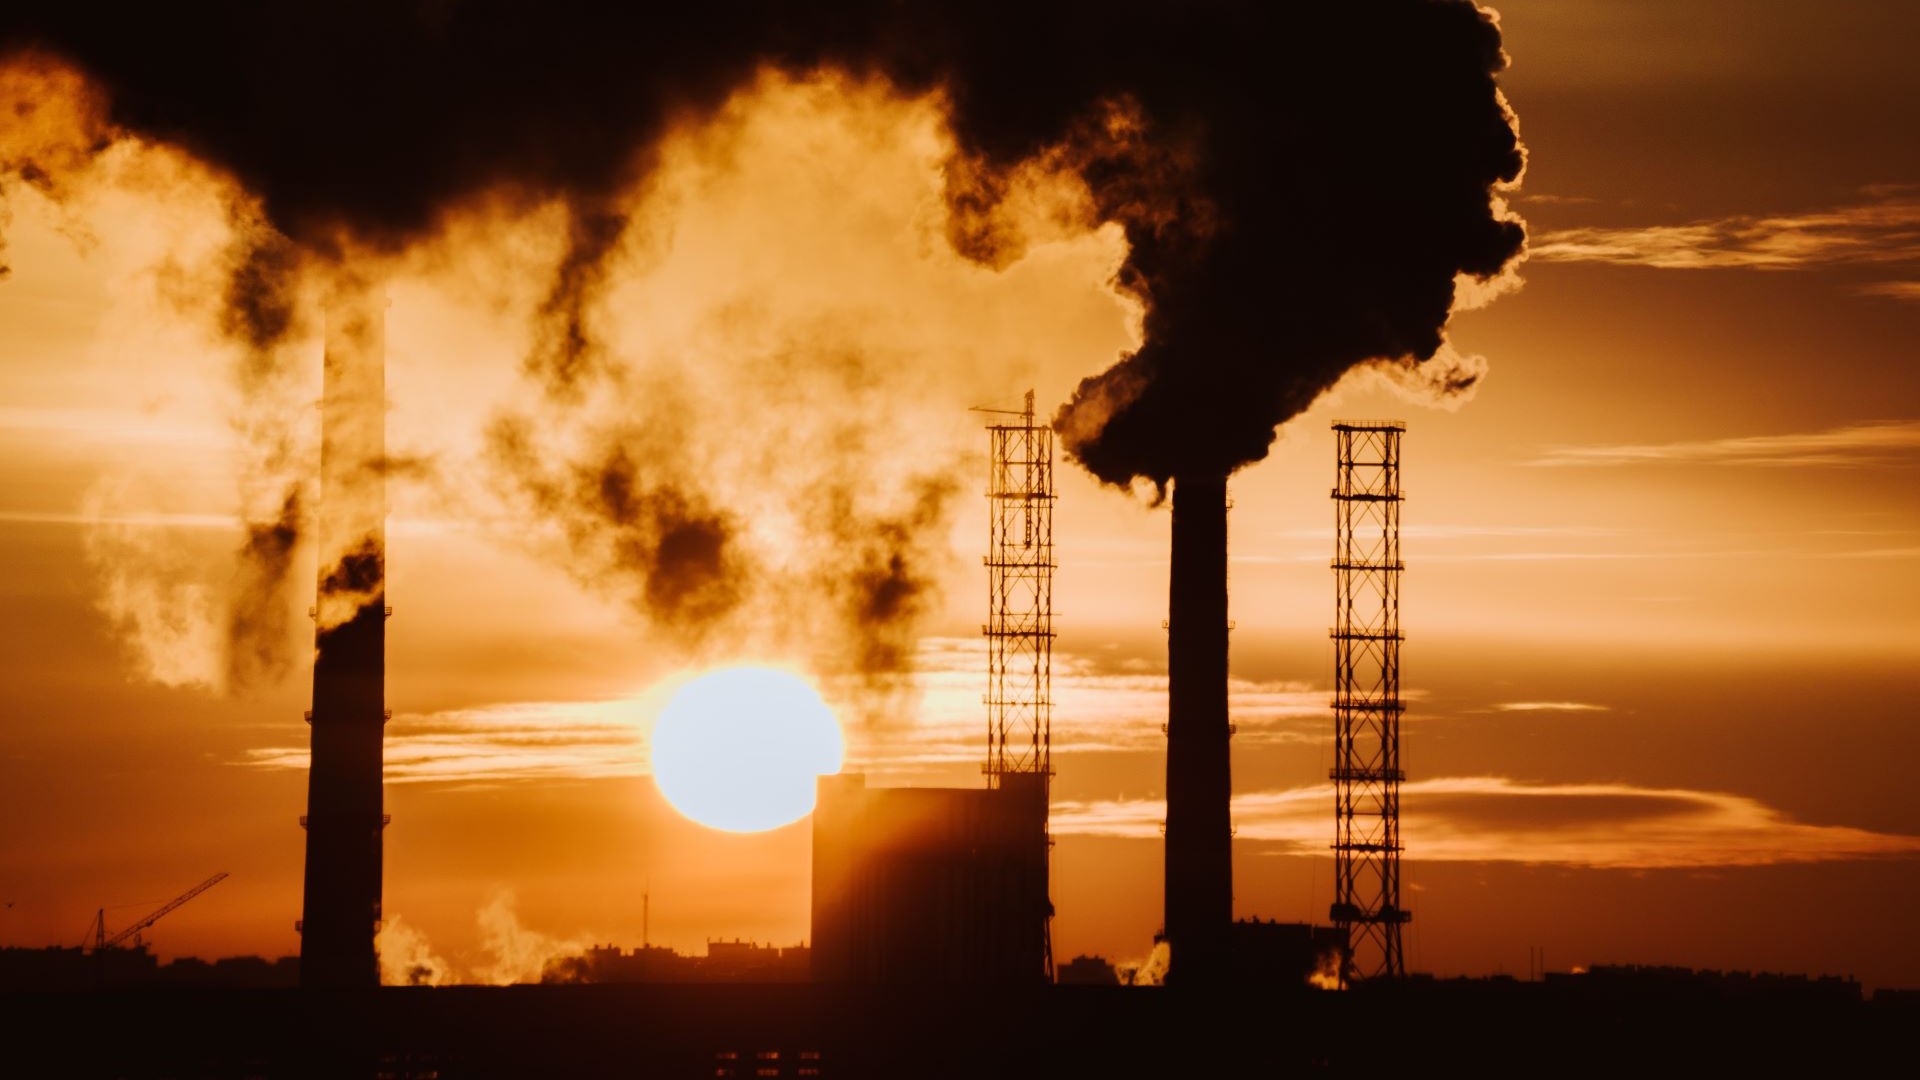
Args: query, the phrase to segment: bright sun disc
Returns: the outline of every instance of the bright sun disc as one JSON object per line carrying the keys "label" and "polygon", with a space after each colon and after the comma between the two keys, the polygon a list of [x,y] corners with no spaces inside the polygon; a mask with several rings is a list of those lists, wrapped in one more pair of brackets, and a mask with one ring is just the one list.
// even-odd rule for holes
{"label": "bright sun disc", "polygon": [[762,667],[731,667],[710,672],[684,685],[662,710],[652,737],[651,765],[655,783],[668,802],[684,816],[712,828],[737,832],[759,832],[796,822],[814,810],[818,775],[838,773],[843,763],[844,743],[837,718],[809,683],[793,673]]}

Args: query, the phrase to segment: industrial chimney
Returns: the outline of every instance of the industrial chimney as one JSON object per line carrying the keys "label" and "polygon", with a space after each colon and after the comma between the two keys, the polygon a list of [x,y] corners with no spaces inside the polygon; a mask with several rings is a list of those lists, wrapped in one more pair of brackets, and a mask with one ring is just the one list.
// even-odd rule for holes
{"label": "industrial chimney", "polygon": [[1232,912],[1229,727],[1227,702],[1228,642],[1226,474],[1198,472],[1176,476],[1173,487],[1169,620],[1169,711],[1167,729],[1164,932],[1170,951],[1169,983],[1184,985],[1218,983],[1226,967]]}
{"label": "industrial chimney", "polygon": [[377,290],[359,290],[334,300],[327,313],[322,410],[321,488],[317,518],[319,565],[311,740],[306,846],[300,980],[307,987],[373,987],[380,983],[374,938],[379,924],[382,892],[383,770],[385,606],[384,587],[385,452],[384,299]]}

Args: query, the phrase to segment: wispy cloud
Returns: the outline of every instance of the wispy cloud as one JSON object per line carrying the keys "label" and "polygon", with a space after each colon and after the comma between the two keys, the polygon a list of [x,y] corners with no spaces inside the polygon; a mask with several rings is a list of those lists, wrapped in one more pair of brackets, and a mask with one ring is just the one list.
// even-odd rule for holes
{"label": "wispy cloud", "polygon": [[1865,421],[1821,431],[1648,444],[1570,446],[1554,447],[1528,464],[1553,467],[1578,466],[1582,467],[1674,464],[1755,467],[1847,467],[1912,464],[1920,460],[1920,422],[1906,420]]}
{"label": "wispy cloud", "polygon": [[[240,533],[249,524],[238,515],[230,513],[167,511],[100,512],[91,510],[49,511],[0,507],[0,524],[48,525],[82,528],[102,526],[133,530],[202,530]],[[432,518],[396,515],[388,519],[388,535],[440,535],[452,532],[468,532],[494,526],[496,522],[485,520],[478,523],[448,518]],[[503,527],[511,523],[503,517],[497,523]]]}
{"label": "wispy cloud", "polygon": [[[645,773],[645,746],[635,701],[600,702],[520,703],[426,714],[398,714],[388,726],[385,744],[385,776],[388,783],[489,783],[513,780],[587,779]],[[265,769],[306,769],[309,759],[306,746],[275,746],[249,749],[241,763]]]}
{"label": "wispy cloud", "polygon": [[1920,302],[1920,281],[1908,280],[1895,280],[1869,283],[1857,288],[1858,294],[1903,301]]}
{"label": "wispy cloud", "polygon": [[[1418,860],[1512,862],[1622,868],[1665,868],[1772,865],[1920,855],[1920,837],[1800,822],[1757,800],[1736,794],[1620,784],[1531,784],[1500,777],[1460,777],[1403,784],[1403,833],[1407,858]],[[1232,801],[1237,837],[1268,844],[1285,853],[1325,854],[1331,837],[1332,787],[1319,786],[1244,794]],[[1055,835],[1157,839],[1165,812],[1163,801],[1138,799],[1055,803],[1051,826]]]}
{"label": "wispy cloud", "polygon": [[1920,186],[1897,185],[1869,188],[1863,201],[1814,212],[1763,216],[1739,215],[1672,225],[1625,227],[1578,227],[1547,232],[1529,245],[1530,258],[1542,261],[1595,262],[1677,269],[1743,268],[1781,270],[1840,265],[1886,265],[1920,261]]}
{"label": "wispy cloud", "polygon": [[1493,706],[1497,711],[1508,712],[1601,712],[1610,711],[1608,706],[1590,703],[1567,701],[1525,701],[1500,703]]}
{"label": "wispy cloud", "polygon": [[96,513],[30,511],[0,508],[0,524],[39,524],[84,527],[102,525],[136,529],[188,529],[239,532],[244,524],[236,515],[205,513],[142,512],[114,514]]}
{"label": "wispy cloud", "polygon": [[159,415],[121,410],[0,406],[0,433],[15,433],[41,438],[55,437],[102,444],[164,446],[210,450],[228,449],[233,443],[233,434],[219,427],[179,422]]}
{"label": "wispy cloud", "polygon": [[[1618,527],[1575,525],[1548,526],[1538,525],[1491,524],[1409,523],[1402,526],[1401,534],[1404,539],[1446,541],[1497,538],[1585,538],[1623,535],[1626,531]],[[1261,535],[1279,539],[1324,541],[1331,551],[1335,529],[1330,525],[1320,528],[1300,528],[1269,531]]]}
{"label": "wispy cloud", "polygon": [[1513,197],[1515,201],[1533,205],[1590,205],[1598,202],[1598,198],[1581,195],[1568,195],[1523,191],[1514,192]]}
{"label": "wispy cloud", "polygon": [[[985,719],[980,702],[985,685],[986,647],[980,640],[943,638],[926,640],[918,656],[913,724],[850,736],[849,767],[879,774],[906,773],[932,765],[978,762],[984,758]],[[1133,665],[1114,666],[1085,655],[1058,653],[1054,657],[1052,745],[1055,754],[1156,751],[1164,747],[1167,681],[1163,668],[1133,669]],[[1237,745],[1311,743],[1324,739],[1330,727],[1328,688],[1298,681],[1229,679],[1229,709],[1237,729]]]}
{"label": "wispy cloud", "polygon": [[1898,547],[1854,550],[1837,553],[1832,557],[1847,559],[1905,559],[1920,558],[1920,547]]}

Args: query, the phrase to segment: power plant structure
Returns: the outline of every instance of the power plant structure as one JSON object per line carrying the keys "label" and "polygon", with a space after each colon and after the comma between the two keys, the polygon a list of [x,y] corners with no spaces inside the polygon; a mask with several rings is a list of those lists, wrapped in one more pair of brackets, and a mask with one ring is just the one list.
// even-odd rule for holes
{"label": "power plant structure", "polygon": [[1400,785],[1405,778],[1400,761],[1399,730],[1404,707],[1399,688],[1400,661],[1399,580],[1404,568],[1400,545],[1400,443],[1405,424],[1398,421],[1335,421],[1336,478],[1332,493],[1336,514],[1336,612],[1332,630],[1335,658],[1333,710],[1335,722],[1334,763],[1330,773],[1335,792],[1335,890],[1329,918],[1346,935],[1339,980],[1342,987],[1358,980],[1406,976],[1401,927],[1411,919],[1400,900]]}
{"label": "power plant structure", "polygon": [[1400,440],[1403,421],[1336,422],[1336,617],[1333,629],[1335,753],[1331,775],[1336,795],[1335,888],[1330,931],[1295,924],[1280,932],[1258,921],[1234,922],[1230,743],[1234,730],[1228,711],[1229,648],[1227,490],[1225,475],[1189,471],[1173,478],[1168,647],[1169,681],[1163,938],[1169,946],[1169,984],[1219,986],[1245,978],[1245,955],[1251,943],[1286,940],[1292,956],[1337,955],[1337,983],[1405,976],[1401,928],[1410,918],[1400,901],[1399,726],[1404,707],[1399,690],[1400,483]]}
{"label": "power plant structure", "polygon": [[384,812],[383,773],[385,638],[385,493],[383,480],[385,445],[384,297],[374,290],[360,290],[331,304],[327,315],[322,402],[321,491],[317,516],[319,563],[313,696],[307,813],[300,818],[306,837],[300,968],[302,986],[331,988],[379,986],[379,969],[374,940],[381,917]]}
{"label": "power plant structure", "polygon": [[814,981],[823,983],[1036,986],[1051,982],[1048,806],[1051,771],[1052,527],[1052,430],[1035,422],[1031,392],[1022,412],[996,412],[1013,420],[989,425],[989,620],[982,628],[988,644],[988,750],[985,788],[870,788],[860,773],[821,777],[813,820],[812,959]]}
{"label": "power plant structure", "polygon": [[1229,979],[1233,932],[1230,725],[1228,715],[1229,632],[1227,582],[1227,486],[1225,473],[1197,472],[1178,475],[1173,480],[1168,632],[1168,694],[1164,906],[1164,938],[1169,948],[1168,983],[1216,985]]}
{"label": "power plant structure", "polygon": [[1050,977],[1045,968],[1047,899],[1046,806],[1042,784],[1016,783],[996,788],[872,787],[858,773],[821,776],[813,819],[812,910],[812,979],[820,983],[911,985],[1040,985]]}

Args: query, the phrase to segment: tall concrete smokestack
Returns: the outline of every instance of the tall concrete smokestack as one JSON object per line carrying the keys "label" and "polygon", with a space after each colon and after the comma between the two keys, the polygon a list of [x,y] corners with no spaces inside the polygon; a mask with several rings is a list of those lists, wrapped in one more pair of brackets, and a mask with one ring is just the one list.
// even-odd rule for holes
{"label": "tall concrete smokestack", "polygon": [[311,987],[371,987],[380,983],[374,938],[380,920],[383,847],[384,621],[384,423],[384,299],[377,290],[359,290],[331,304],[327,319],[322,410],[321,490],[318,515],[319,570],[309,786],[301,958],[301,984]]}
{"label": "tall concrete smokestack", "polygon": [[1169,713],[1167,731],[1164,930],[1171,952],[1169,981],[1184,985],[1216,983],[1225,969],[1232,914],[1229,729],[1227,704],[1228,640],[1226,474],[1200,471],[1176,476],[1173,487],[1169,624]]}

